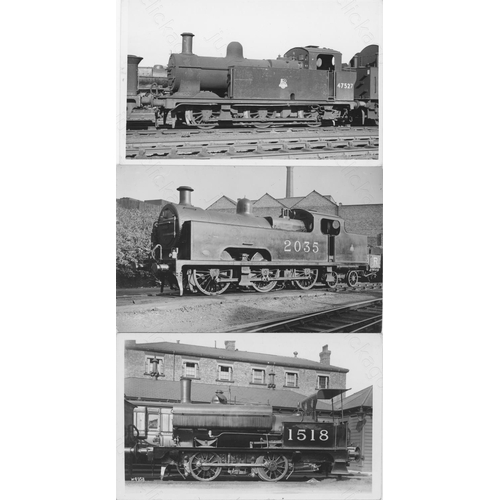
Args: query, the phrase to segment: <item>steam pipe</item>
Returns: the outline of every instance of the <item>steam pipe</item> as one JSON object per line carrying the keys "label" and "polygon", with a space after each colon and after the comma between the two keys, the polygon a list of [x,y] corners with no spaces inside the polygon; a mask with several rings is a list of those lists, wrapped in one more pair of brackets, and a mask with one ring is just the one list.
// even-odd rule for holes
{"label": "steam pipe", "polygon": [[191,379],[189,378],[182,377],[181,380],[181,403],[190,403],[192,402],[191,397]]}

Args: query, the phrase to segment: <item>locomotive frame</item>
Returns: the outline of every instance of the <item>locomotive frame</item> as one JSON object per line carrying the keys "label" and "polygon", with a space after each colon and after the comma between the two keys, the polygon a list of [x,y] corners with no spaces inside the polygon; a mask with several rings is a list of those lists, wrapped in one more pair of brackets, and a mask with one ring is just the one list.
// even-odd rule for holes
{"label": "locomotive frame", "polygon": [[310,290],[318,280],[329,287],[333,287],[342,279],[350,286],[355,286],[359,279],[376,279],[381,268],[381,256],[369,253],[366,236],[347,233],[343,219],[335,215],[300,209],[284,211],[280,217],[256,217],[251,212],[251,203],[245,199],[239,200],[236,214],[220,214],[206,211],[191,205],[190,192],[194,190],[187,186],[181,186],[179,204],[170,203],[164,206],[152,231],[152,271],[160,281],[162,293],[166,282],[179,289],[181,295],[187,290],[208,295],[220,295],[233,285],[265,293],[271,291],[278,285],[289,284],[303,290]]}

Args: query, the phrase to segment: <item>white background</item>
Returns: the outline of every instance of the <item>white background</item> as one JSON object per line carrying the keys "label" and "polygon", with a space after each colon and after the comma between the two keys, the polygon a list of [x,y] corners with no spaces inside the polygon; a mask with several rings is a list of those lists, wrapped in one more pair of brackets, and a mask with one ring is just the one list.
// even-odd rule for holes
{"label": "white background", "polygon": [[[384,275],[384,499],[494,498],[496,494],[498,434],[496,414],[498,367],[496,263],[498,259],[498,173],[496,90],[498,82],[494,48],[498,45],[498,8],[493,2],[406,1],[384,1],[384,246],[386,267]],[[3,3],[2,22],[2,185],[3,341],[2,345],[4,486],[6,498],[115,498],[115,309],[114,292],[116,109],[116,5],[103,1],[69,2],[46,0]]]}

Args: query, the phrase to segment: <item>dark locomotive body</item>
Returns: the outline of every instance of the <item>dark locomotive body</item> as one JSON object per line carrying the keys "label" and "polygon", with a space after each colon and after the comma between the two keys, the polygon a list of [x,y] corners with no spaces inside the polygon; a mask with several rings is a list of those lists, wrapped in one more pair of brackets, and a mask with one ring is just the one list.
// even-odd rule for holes
{"label": "dark locomotive body", "polygon": [[[349,123],[359,117],[363,123],[366,118],[378,119],[378,98],[375,91],[370,95],[359,91],[359,86],[365,86],[366,70],[363,65],[366,58],[357,54],[351,62],[351,66],[342,63],[342,56],[339,51],[311,46],[293,48],[277,59],[256,60],[244,58],[242,45],[237,42],[228,43],[226,57],[203,57],[192,53],[192,33],[183,33],[182,53],[171,55],[167,67],[158,65],[151,68],[137,68],[142,58],[128,55],[127,119],[129,126],[147,123],[195,126],[199,128],[212,128],[218,125],[244,124],[260,127],[289,124],[303,124],[315,127],[327,123]],[[376,59],[378,56],[378,46],[369,46],[376,48]]]}
{"label": "dark locomotive body", "polygon": [[236,214],[224,214],[205,210],[192,206],[190,199],[191,187],[179,187],[180,195],[180,204],[170,203],[164,206],[152,232],[152,243],[153,271],[163,284],[168,281],[172,286],[178,286],[182,295],[185,288],[211,295],[223,293],[231,285],[242,287],[251,287],[260,292],[268,292],[277,286],[292,285],[301,289],[310,289],[318,280],[333,288],[339,280],[344,280],[353,287],[360,279],[375,279],[380,269],[380,256],[369,253],[366,236],[347,233],[343,219],[338,216],[300,209],[284,210],[280,217],[258,217],[251,214],[251,203],[245,199],[239,200]]}
{"label": "dark locomotive body", "polygon": [[214,396],[211,404],[191,404],[191,379],[181,379],[181,403],[171,404],[167,407],[157,404],[136,406],[126,422],[127,433],[125,446],[126,460],[130,476],[139,464],[161,465],[161,477],[174,467],[184,477],[190,476],[201,481],[210,481],[216,479],[224,469],[228,474],[256,476],[265,481],[277,481],[288,478],[294,471],[322,471],[338,475],[346,474],[349,461],[359,459],[359,449],[348,447],[348,424],[335,423],[333,416],[319,419],[316,409],[318,399],[330,399],[347,391],[343,389],[325,389],[306,399],[293,415],[275,414],[269,405],[228,404],[223,396]]}

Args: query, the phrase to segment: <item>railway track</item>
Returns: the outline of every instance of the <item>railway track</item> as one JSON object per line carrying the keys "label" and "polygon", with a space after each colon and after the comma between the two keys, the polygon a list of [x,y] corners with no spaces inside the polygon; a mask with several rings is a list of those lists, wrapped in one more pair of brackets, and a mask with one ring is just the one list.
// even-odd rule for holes
{"label": "railway track", "polygon": [[127,133],[126,158],[131,159],[164,158],[169,159],[251,158],[273,157],[285,159],[290,158],[367,158],[374,159],[378,158],[379,142],[378,129],[373,127],[352,128],[348,127],[332,128],[323,129],[277,129],[262,131],[234,130],[222,131],[158,130]]}
{"label": "railway track", "polygon": [[380,333],[382,329],[382,299],[376,299],[366,300],[352,304],[332,308],[314,313],[293,316],[286,319],[256,322],[221,332],[222,333],[255,333],[260,332],[279,333],[283,332],[306,333]]}
{"label": "railway track", "polygon": [[[382,283],[359,283],[354,287],[349,286],[346,284],[339,284],[332,288],[327,288],[323,285],[313,288],[312,291],[317,291],[322,289],[332,293],[360,293],[374,291],[382,291]],[[171,291],[161,293],[156,289],[150,288],[146,290],[136,290],[124,294],[122,290],[119,295],[118,293],[116,298],[125,299],[140,297],[178,297],[178,292],[174,293]],[[226,297],[231,295],[244,293],[239,290],[230,289],[223,295]],[[186,292],[182,297],[200,297],[200,293],[194,293]],[[275,289],[269,292],[269,293],[278,295],[286,292],[286,290],[279,289]],[[300,293],[304,293],[303,289]],[[256,294],[255,297],[260,296]]]}

